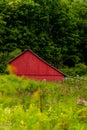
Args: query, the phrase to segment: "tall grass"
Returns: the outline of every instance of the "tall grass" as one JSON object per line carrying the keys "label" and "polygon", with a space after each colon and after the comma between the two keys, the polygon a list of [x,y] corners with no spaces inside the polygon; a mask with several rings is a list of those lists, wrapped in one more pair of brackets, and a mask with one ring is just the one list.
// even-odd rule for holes
{"label": "tall grass", "polygon": [[0,78],[0,130],[86,130],[87,128],[87,107],[82,104],[83,105],[78,105],[77,102],[78,99],[82,99],[87,100],[87,82],[86,78],[74,78],[76,79],[71,78],[66,80],[62,82],[55,83],[53,82],[37,81],[28,79],[24,79],[23,77],[19,78],[13,75],[1,75]]}

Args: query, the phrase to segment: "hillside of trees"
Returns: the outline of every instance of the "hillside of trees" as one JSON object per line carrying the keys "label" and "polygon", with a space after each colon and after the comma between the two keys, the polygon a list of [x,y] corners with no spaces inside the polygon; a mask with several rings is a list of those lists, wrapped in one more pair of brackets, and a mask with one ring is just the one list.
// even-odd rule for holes
{"label": "hillside of trees", "polygon": [[6,66],[9,60],[10,60],[18,54],[26,49],[30,49],[33,51],[49,63],[54,66],[58,68],[62,68],[66,66],[70,68],[75,67],[83,68],[85,73],[87,69],[87,54],[86,56],[87,50],[87,0],[0,0],[0,73],[5,73],[6,71]]}

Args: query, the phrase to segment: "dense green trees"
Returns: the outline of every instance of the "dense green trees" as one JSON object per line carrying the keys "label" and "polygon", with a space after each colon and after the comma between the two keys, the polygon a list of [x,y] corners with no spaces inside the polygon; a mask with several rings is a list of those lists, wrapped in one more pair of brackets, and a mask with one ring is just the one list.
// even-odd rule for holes
{"label": "dense green trees", "polygon": [[[14,0],[3,0],[1,1],[0,2],[0,52],[0,72],[2,72],[6,69],[2,69],[5,64],[11,59],[10,54],[15,51],[15,52],[19,52],[15,49],[22,51],[26,49],[31,49],[36,53],[43,58],[48,62],[58,68],[66,65],[70,67],[75,66],[75,64],[82,63],[87,64],[86,58],[87,59],[86,53],[87,45],[87,39],[86,35],[87,29],[87,0],[53,0]],[[15,53],[14,57],[17,54]]]}

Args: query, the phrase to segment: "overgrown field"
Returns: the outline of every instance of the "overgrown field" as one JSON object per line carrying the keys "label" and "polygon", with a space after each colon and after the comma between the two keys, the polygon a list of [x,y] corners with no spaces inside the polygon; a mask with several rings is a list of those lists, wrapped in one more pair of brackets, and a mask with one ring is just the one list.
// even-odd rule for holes
{"label": "overgrown field", "polygon": [[87,80],[83,78],[84,79],[82,79],[78,77],[74,79],[73,78],[65,80],[65,81],[57,83],[50,82],[48,83],[44,81],[40,82],[41,81],[26,80],[23,78],[19,78],[15,76],[11,75],[1,75],[0,78],[0,130],[87,130],[87,108],[86,104],[87,98]]}

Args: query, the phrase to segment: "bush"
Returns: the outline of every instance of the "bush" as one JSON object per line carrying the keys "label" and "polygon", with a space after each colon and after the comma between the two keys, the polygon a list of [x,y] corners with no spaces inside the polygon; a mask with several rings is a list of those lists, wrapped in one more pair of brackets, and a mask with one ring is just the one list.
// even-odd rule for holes
{"label": "bush", "polygon": [[71,76],[75,76],[80,75],[78,76],[86,75],[87,73],[87,66],[85,64],[81,63],[77,64],[76,63],[75,67],[70,67],[72,68],[67,67],[67,66],[62,69],[61,70],[66,74]]}
{"label": "bush", "polygon": [[7,74],[8,73],[8,69],[7,66],[9,61],[14,58],[21,53],[21,50],[19,49],[17,49],[11,52],[0,52],[0,62],[1,60],[0,65],[0,73],[4,73]]}

